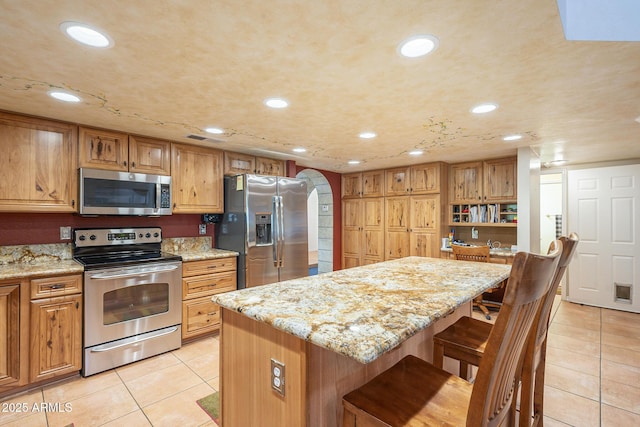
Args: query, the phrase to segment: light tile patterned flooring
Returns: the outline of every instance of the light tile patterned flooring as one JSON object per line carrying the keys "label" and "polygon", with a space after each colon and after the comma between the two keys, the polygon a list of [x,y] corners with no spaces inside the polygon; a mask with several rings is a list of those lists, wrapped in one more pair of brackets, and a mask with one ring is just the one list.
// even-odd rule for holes
{"label": "light tile patterned flooring", "polygon": [[[87,378],[74,378],[11,398],[7,402],[26,405],[29,409],[37,402],[71,404],[69,412],[0,413],[0,426],[65,426],[73,422],[75,427],[94,426],[215,426],[214,422],[195,404],[196,400],[218,389],[219,342],[217,336],[185,345],[181,349]],[[565,426],[640,426],[640,315],[561,302],[558,298],[554,307],[548,339],[546,384],[545,389],[545,423],[546,427]]]}

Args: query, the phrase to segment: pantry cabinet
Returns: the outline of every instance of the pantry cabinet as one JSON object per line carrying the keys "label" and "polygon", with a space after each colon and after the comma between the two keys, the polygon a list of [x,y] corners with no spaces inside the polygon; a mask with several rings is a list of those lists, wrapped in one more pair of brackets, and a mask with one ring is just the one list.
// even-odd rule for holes
{"label": "pantry cabinet", "polygon": [[80,371],[82,367],[82,275],[76,275],[31,279],[30,324],[30,337],[29,378],[30,382],[34,382]]}
{"label": "pantry cabinet", "polygon": [[343,268],[347,268],[379,262],[384,260],[384,198],[374,198],[352,199],[343,200],[343,233],[342,246],[343,260],[342,264]]}
{"label": "pantry cabinet", "polygon": [[0,394],[28,383],[29,311],[29,280],[2,280],[0,284],[0,329]]}
{"label": "pantry cabinet", "polygon": [[197,146],[173,143],[172,148],[172,166],[171,170],[172,184],[173,213],[194,213],[198,214],[211,213],[224,213],[223,190],[223,155],[222,151]]}
{"label": "pantry cabinet", "polygon": [[385,195],[390,196],[412,194],[431,194],[440,193],[441,177],[446,179],[446,175],[442,176],[446,168],[442,163],[438,162],[430,163],[385,170]]}
{"label": "pantry cabinet", "polygon": [[79,132],[79,166],[83,167],[127,172],[148,173],[163,175],[170,175],[171,142],[144,137],[131,136],[124,133],[113,131],[80,127]]}
{"label": "pantry cabinet", "polygon": [[77,127],[70,124],[4,113],[0,113],[0,149],[2,153],[2,166],[0,172],[0,212],[77,212],[77,153],[76,149]]}
{"label": "pantry cabinet", "polygon": [[183,262],[183,277],[182,281],[183,297],[182,322],[182,337],[183,341],[202,336],[217,331],[220,324],[220,307],[210,300],[214,294],[236,290],[237,286],[237,257],[228,257],[208,260]]}
{"label": "pantry cabinet", "polygon": [[352,198],[373,197],[380,197],[384,195],[384,170],[377,170],[375,171],[371,171],[346,174],[342,175],[342,199]]}
{"label": "pantry cabinet", "polygon": [[386,205],[385,210],[386,214],[385,219],[385,260],[400,258],[408,256],[423,256],[434,257],[439,256],[439,243],[442,219],[442,210],[440,204],[440,195],[387,197],[385,201]]}

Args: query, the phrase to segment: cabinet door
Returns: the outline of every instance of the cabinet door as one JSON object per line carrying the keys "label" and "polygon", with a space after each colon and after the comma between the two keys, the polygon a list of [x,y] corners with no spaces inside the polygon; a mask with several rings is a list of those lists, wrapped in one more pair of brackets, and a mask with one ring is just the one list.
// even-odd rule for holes
{"label": "cabinet door", "polygon": [[357,198],[361,197],[362,193],[362,173],[353,173],[351,174],[342,174],[342,198]]}
{"label": "cabinet door", "polygon": [[31,313],[30,332],[31,336],[30,371],[30,381],[32,382],[78,371],[82,368],[82,295],[69,296],[47,299],[32,300],[30,309]]}
{"label": "cabinet door", "polygon": [[343,268],[355,267],[360,265],[362,223],[362,207],[361,200],[355,199],[343,200],[342,205],[342,246]]}
{"label": "cabinet door", "polygon": [[379,171],[370,171],[362,173],[362,197],[380,197],[384,195],[384,171],[377,170]]}
{"label": "cabinet door", "polygon": [[0,113],[0,150],[2,154],[2,166],[0,170],[0,211],[25,212],[75,212],[77,195],[77,134],[75,125]]}
{"label": "cabinet door", "polygon": [[451,165],[450,170],[450,202],[453,203],[476,203],[482,200],[482,182],[483,178],[482,171],[482,162],[472,162],[468,163]]}
{"label": "cabinet door", "polygon": [[170,175],[171,171],[170,165],[171,155],[171,142],[142,137],[129,136],[129,149],[128,153],[129,159],[129,169],[131,172],[156,174],[161,175]]}
{"label": "cabinet door", "polygon": [[498,201],[515,201],[517,198],[517,158],[504,158],[485,161],[483,169],[484,175],[484,198],[487,202]]}
{"label": "cabinet door", "polygon": [[403,197],[387,197],[385,200],[385,260],[400,258],[408,256],[410,246],[408,225],[409,227],[409,196]]}
{"label": "cabinet door", "polygon": [[417,165],[411,167],[411,171],[410,190],[412,194],[417,194],[440,193],[440,172],[441,165],[438,163],[431,163],[429,164]]}
{"label": "cabinet door", "polygon": [[278,160],[260,157],[256,157],[256,174],[264,175],[285,176],[285,162],[281,160]]}
{"label": "cabinet door", "polygon": [[440,253],[438,242],[439,238],[437,233],[432,233],[412,232],[410,235],[410,256],[434,257],[438,257]]}
{"label": "cabinet door", "polygon": [[174,205],[173,213],[220,213],[224,212],[223,195],[223,182],[222,165],[223,155],[221,151],[195,146],[179,144],[172,144],[172,185]]}
{"label": "cabinet door", "polygon": [[83,167],[121,171],[129,171],[128,158],[128,135],[123,133],[80,127],[79,132],[79,167]]}
{"label": "cabinet door", "polygon": [[427,195],[423,196],[413,196],[410,198],[409,217],[409,230],[412,232],[438,232],[440,225],[440,218],[441,214],[440,197],[439,195]]}
{"label": "cabinet door", "polygon": [[15,387],[27,384],[28,348],[28,282],[22,282],[2,281],[0,285],[0,330],[0,393]]}
{"label": "cabinet door", "polygon": [[224,175],[251,174],[256,173],[256,160],[255,156],[232,152],[228,152],[224,151]]}
{"label": "cabinet door", "polygon": [[407,166],[407,168],[398,168],[386,170],[385,173],[386,186],[385,191],[387,196],[392,195],[404,195],[409,193],[410,187],[410,170]]}
{"label": "cabinet door", "polygon": [[363,244],[362,251],[362,258],[363,264],[369,264],[382,261],[384,260],[384,224],[383,220],[384,214],[384,198],[362,199],[363,211],[363,233],[362,240]]}

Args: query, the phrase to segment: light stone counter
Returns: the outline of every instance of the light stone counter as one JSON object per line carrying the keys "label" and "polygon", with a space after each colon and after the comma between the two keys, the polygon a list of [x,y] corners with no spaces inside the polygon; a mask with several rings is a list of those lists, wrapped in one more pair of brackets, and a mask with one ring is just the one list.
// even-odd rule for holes
{"label": "light stone counter", "polygon": [[212,300],[223,307],[274,327],[316,345],[364,363],[369,363],[464,304],[468,303],[472,298],[508,278],[511,265],[477,263],[435,258],[409,257],[400,259],[257,287],[215,295]]}
{"label": "light stone counter", "polygon": [[204,260],[221,258],[234,257],[240,255],[236,252],[227,250],[212,248],[212,238],[207,235],[202,237],[172,238],[163,239],[162,244],[162,251],[181,256],[184,262]]}
{"label": "light stone counter", "polygon": [[72,259],[72,253],[71,244],[43,244],[41,245],[26,245],[0,246],[0,280],[10,279],[18,279],[35,276],[43,276],[83,273],[83,266]]}

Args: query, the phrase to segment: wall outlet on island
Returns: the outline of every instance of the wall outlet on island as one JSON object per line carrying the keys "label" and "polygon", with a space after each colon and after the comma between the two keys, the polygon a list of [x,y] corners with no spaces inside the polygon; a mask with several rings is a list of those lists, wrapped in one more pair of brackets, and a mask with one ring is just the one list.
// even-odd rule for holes
{"label": "wall outlet on island", "polygon": [[205,235],[207,231],[207,225],[205,224],[199,224],[199,234],[201,235]]}
{"label": "wall outlet on island", "polygon": [[271,385],[272,389],[279,393],[283,398],[285,394],[285,364],[272,358],[271,359]]}

